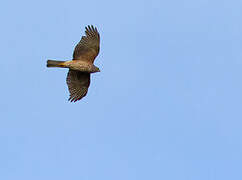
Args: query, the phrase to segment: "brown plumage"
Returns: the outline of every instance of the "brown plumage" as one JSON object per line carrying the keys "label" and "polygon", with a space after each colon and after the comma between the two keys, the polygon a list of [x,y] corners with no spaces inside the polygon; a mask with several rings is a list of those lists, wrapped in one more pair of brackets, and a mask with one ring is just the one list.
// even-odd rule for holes
{"label": "brown plumage", "polygon": [[97,30],[97,29],[92,26],[88,26],[84,28],[86,29],[85,33],[86,35],[82,37],[80,41],[76,46],[73,53],[73,59],[70,61],[62,61],[48,60],[47,63],[47,67],[54,67],[69,68],[69,70],[66,81],[67,83],[70,94],[69,100],[72,102],[75,102],[83,98],[87,94],[89,85],[90,85],[90,75],[91,73],[100,72],[99,68],[94,65],[93,63],[95,59],[99,52],[100,46],[100,36]]}

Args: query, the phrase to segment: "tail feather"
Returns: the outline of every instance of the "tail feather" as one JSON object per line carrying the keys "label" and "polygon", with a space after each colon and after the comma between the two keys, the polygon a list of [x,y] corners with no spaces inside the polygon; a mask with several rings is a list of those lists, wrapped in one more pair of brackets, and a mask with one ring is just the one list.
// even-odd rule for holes
{"label": "tail feather", "polygon": [[47,67],[65,67],[63,63],[66,61],[61,61],[51,60],[47,60]]}

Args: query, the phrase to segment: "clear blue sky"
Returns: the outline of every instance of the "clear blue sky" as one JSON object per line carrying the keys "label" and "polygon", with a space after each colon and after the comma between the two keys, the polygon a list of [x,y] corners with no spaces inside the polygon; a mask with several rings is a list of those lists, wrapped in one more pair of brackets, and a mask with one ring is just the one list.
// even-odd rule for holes
{"label": "clear blue sky", "polygon": [[[242,180],[242,11],[242,0],[172,0],[168,1],[156,0],[113,1],[103,0],[83,1],[77,0],[61,1],[57,0],[25,1],[16,1],[2,1],[0,6],[1,68],[0,73],[1,83],[0,98],[0,179],[5,180],[146,180]],[[67,102],[69,95],[65,80],[68,69],[46,69],[46,59],[68,60],[72,58],[73,49],[84,33],[84,27],[90,24],[97,26],[101,36],[101,51],[95,63],[102,71],[93,75],[87,97],[75,104]]]}

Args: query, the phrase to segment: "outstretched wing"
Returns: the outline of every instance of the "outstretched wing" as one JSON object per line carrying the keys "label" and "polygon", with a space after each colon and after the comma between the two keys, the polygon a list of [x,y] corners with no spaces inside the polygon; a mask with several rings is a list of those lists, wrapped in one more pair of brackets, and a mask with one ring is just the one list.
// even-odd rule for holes
{"label": "outstretched wing", "polygon": [[74,50],[73,56],[73,60],[81,60],[93,63],[95,59],[99,52],[100,46],[100,36],[98,32],[96,27],[94,28],[93,26],[92,26],[85,27],[86,31],[85,32],[86,36],[82,36],[81,40],[80,41],[76,46]]}
{"label": "outstretched wing", "polygon": [[78,71],[73,70],[69,70],[66,81],[67,83],[70,94],[69,101],[73,102],[73,101],[75,102],[83,98],[87,94],[89,85],[90,85],[90,75],[91,74]]}

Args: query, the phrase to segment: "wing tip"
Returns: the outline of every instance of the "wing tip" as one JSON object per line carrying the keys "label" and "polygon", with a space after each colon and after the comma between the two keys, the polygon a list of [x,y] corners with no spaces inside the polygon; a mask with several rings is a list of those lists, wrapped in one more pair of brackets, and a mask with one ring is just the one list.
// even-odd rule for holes
{"label": "wing tip", "polygon": [[96,26],[91,25],[87,25],[86,27],[85,25],[85,31],[86,33],[93,32],[99,34]]}
{"label": "wing tip", "polygon": [[85,96],[77,98],[73,97],[70,96],[68,100],[70,103],[72,102],[76,103],[75,102],[82,100],[81,99]]}

